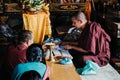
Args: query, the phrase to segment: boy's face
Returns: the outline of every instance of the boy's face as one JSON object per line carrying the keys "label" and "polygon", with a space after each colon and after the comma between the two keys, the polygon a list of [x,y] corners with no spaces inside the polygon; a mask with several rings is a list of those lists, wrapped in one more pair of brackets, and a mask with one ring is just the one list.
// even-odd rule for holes
{"label": "boy's face", "polygon": [[80,20],[78,20],[74,17],[72,17],[72,26],[74,26],[79,29],[80,29],[82,25],[82,21]]}
{"label": "boy's face", "polygon": [[30,41],[30,45],[33,44],[34,38],[32,33],[32,39]]}
{"label": "boy's face", "polygon": [[33,44],[34,39],[33,34],[31,34],[32,38],[33,39],[28,40],[28,45],[29,47],[32,43]]}

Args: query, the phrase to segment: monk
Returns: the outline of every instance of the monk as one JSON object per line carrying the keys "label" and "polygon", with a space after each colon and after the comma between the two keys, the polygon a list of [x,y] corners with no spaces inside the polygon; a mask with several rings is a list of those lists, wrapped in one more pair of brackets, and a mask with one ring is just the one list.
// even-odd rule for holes
{"label": "monk", "polygon": [[70,53],[73,57],[73,62],[76,68],[84,67],[85,66],[85,62],[88,60],[90,60],[96,63],[100,66],[104,66],[108,64],[110,59],[110,52],[109,43],[111,40],[108,34],[102,29],[100,24],[96,22],[94,22],[88,21],[84,13],[82,12],[76,12],[72,17],[72,25],[79,29],[81,32],[80,38],[78,42],[78,45],[64,45],[65,48],[69,50]]}

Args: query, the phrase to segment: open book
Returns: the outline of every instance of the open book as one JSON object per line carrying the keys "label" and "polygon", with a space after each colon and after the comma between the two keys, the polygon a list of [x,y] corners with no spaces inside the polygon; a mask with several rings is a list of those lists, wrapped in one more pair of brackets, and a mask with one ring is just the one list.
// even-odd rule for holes
{"label": "open book", "polygon": [[[64,47],[62,46],[56,45],[54,49],[53,50],[53,55],[56,57],[62,57],[60,58],[65,57],[72,59],[74,58],[70,55],[70,54],[68,50],[64,49]],[[45,53],[47,58],[49,58],[50,50],[48,49],[46,53]]]}

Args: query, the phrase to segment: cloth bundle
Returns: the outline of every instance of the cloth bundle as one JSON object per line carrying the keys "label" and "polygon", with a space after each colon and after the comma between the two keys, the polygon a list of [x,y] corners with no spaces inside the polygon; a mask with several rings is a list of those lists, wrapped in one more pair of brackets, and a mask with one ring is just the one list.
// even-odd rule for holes
{"label": "cloth bundle", "polygon": [[67,58],[64,58],[60,60],[59,63],[62,64],[72,64],[72,60]]}
{"label": "cloth bundle", "polygon": [[96,74],[96,71],[101,67],[99,65],[89,60],[86,61],[86,66],[83,68],[78,68],[77,71],[79,74],[85,75],[88,74],[86,75],[91,74]]}

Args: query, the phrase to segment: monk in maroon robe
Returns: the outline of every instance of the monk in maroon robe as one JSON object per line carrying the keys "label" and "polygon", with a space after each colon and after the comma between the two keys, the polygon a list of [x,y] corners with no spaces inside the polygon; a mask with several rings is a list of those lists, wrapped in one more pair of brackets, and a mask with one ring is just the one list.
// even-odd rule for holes
{"label": "monk in maroon robe", "polygon": [[18,36],[18,43],[16,44],[11,44],[8,48],[6,55],[5,53],[4,63],[2,67],[3,67],[3,71],[2,74],[3,76],[1,77],[5,78],[1,80],[9,80],[11,76],[13,70],[17,64],[26,62],[27,61],[26,56],[26,51],[29,45],[31,45],[33,42],[33,36],[31,31],[27,30],[23,30],[23,32],[22,30]]}
{"label": "monk in maroon robe", "polygon": [[79,12],[75,14],[74,15],[72,18],[72,20],[73,24],[71,24],[77,28],[82,31],[79,42],[78,42],[79,44],[75,46],[71,45],[65,45],[64,47],[69,50],[70,53],[73,57],[73,62],[76,68],[82,67],[86,66],[85,65],[86,60],[90,60],[96,63],[100,66],[103,66],[107,64],[108,62],[109,64],[110,56],[110,52],[109,43],[111,40],[109,36],[101,27],[99,23],[87,21],[85,14],[83,12]]}

